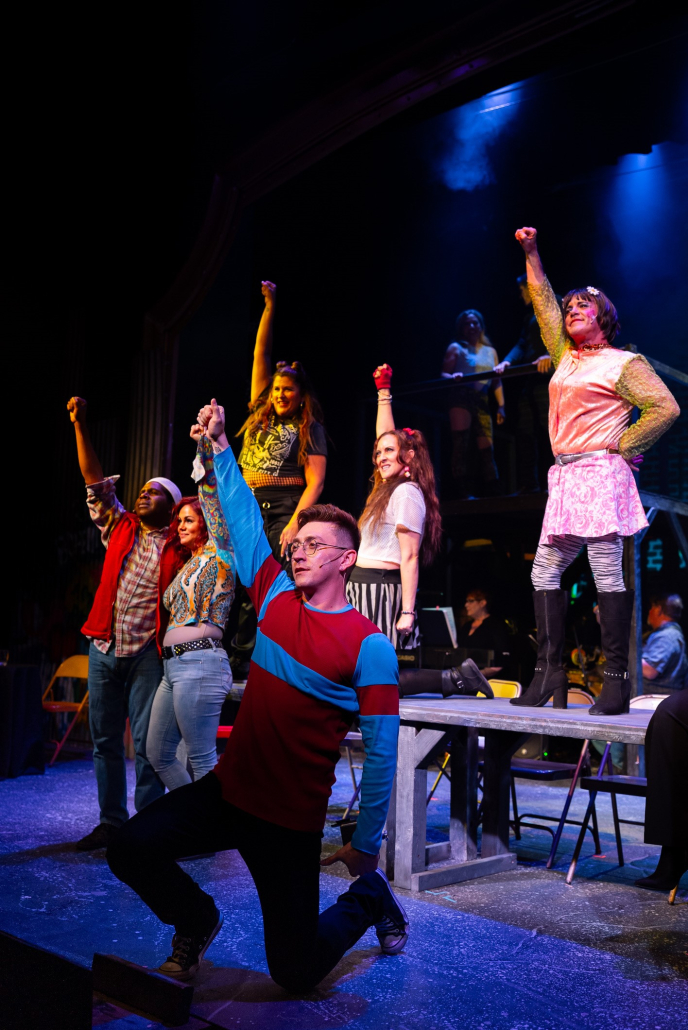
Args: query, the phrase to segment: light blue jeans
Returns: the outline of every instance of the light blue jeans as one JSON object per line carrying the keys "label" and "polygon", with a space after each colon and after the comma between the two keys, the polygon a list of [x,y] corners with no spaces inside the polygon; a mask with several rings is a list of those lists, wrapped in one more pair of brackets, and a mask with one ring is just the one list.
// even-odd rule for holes
{"label": "light blue jeans", "polygon": [[191,651],[163,661],[163,678],[157,690],[152,707],[146,747],[146,753],[153,767],[168,789],[172,790],[191,782],[192,777],[177,756],[178,745],[183,739],[194,780],[199,779],[214,768],[217,761],[216,738],[222,705],[233,682],[228,658],[224,649],[217,648],[212,650]]}

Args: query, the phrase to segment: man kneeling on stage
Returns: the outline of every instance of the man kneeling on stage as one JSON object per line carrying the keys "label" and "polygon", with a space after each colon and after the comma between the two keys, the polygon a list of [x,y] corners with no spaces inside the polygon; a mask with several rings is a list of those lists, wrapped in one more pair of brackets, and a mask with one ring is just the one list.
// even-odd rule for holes
{"label": "man kneeling on stage", "polygon": [[[215,903],[175,861],[193,854],[238,849],[256,883],[263,915],[266,953],[271,977],[291,993],[307,992],[323,979],[369,927],[374,926],[384,954],[401,951],[408,937],[408,921],[377,861],[395,771],[398,730],[398,665],[391,643],[374,625],[346,602],[345,584],[356,558],[360,538],[354,517],[328,504],[302,509],[291,551],[294,583],[273,558],[257,503],[238,468],[224,432],[224,409],[213,402],[198,414],[213,444],[219,496],[234,546],[238,572],[259,615],[257,639],[244,696],[226,751],[213,772],[160,798],[120,828],[107,850],[112,873],[133,888],[163,923],[175,926],[171,955],[158,971],[184,980],[193,974],[223,922]],[[351,842],[320,864],[322,830],[342,738],[357,714],[367,755],[363,769],[359,819]],[[319,866],[342,861],[356,879],[334,905],[319,914]]]}

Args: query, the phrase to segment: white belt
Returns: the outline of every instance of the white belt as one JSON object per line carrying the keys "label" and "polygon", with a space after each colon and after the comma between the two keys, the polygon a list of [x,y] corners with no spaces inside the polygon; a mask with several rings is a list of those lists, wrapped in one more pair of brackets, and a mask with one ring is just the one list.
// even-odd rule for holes
{"label": "white belt", "polygon": [[560,466],[577,461],[584,458],[604,456],[608,454],[619,454],[618,448],[606,448],[592,451],[568,454],[560,454],[555,457],[555,464]]}

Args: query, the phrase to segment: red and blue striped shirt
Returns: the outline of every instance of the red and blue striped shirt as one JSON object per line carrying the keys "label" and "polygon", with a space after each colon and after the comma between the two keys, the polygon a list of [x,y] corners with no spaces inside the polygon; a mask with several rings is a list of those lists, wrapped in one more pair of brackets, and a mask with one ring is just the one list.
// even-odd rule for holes
{"label": "red and blue striped shirt", "polygon": [[300,831],[320,832],[323,827],[341,742],[357,714],[367,755],[362,774],[359,821],[351,843],[358,849],[375,855],[379,850],[395,771],[398,730],[398,666],[394,648],[378,628],[350,605],[326,613],[308,604],[272,555],[257,504],[229,448],[214,457],[218,494],[234,547],[238,572],[258,613],[257,639],[244,696],[228,745],[215,771],[222,784],[223,797],[235,806],[265,820]]}

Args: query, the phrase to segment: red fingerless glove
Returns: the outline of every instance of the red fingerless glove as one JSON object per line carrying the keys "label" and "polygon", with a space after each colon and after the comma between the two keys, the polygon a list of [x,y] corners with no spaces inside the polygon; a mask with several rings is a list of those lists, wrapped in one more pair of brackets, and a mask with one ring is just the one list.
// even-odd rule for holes
{"label": "red fingerless glove", "polygon": [[373,376],[377,390],[386,389],[390,389],[393,370],[388,364],[379,367],[374,371]]}

